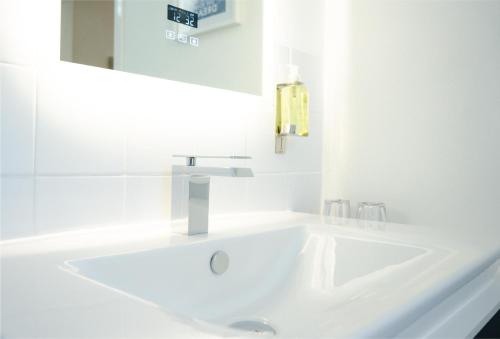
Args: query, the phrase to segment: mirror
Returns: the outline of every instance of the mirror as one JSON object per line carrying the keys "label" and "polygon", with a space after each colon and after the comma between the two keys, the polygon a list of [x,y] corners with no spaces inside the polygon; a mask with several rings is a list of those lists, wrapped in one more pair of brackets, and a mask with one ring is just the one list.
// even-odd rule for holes
{"label": "mirror", "polygon": [[197,84],[259,95],[261,91],[262,73],[262,0],[66,0],[62,0],[61,15],[61,60],[82,64]]}

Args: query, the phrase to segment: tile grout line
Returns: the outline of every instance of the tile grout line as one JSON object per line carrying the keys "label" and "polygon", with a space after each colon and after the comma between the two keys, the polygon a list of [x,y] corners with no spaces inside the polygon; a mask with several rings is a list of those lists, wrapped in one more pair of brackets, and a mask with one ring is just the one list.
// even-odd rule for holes
{"label": "tile grout line", "polygon": [[123,176],[122,179],[123,180],[122,185],[122,197],[121,202],[122,206],[121,207],[122,211],[121,214],[122,222],[126,222],[128,218],[128,215],[126,207],[127,205],[128,187],[128,183],[127,176]]}
{"label": "tile grout line", "polygon": [[[161,174],[157,173],[151,174],[104,174],[87,173],[65,174],[41,174],[37,175],[25,174],[13,174],[5,173],[0,176],[6,178],[25,178],[29,177],[38,178],[126,178],[165,178],[172,177],[172,173],[166,174]],[[300,171],[278,172],[259,172],[255,171],[256,176],[278,176],[301,175],[321,175],[324,171]],[[332,172],[332,170],[329,170],[325,172]]]}

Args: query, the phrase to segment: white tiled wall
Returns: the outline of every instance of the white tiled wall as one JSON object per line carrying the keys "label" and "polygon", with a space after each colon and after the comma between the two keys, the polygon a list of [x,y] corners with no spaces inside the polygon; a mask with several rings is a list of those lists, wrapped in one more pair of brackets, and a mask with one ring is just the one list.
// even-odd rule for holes
{"label": "white tiled wall", "polygon": [[2,238],[12,238],[32,235],[35,231],[34,226],[34,180],[32,176],[20,177],[2,177],[1,184],[1,210]]}
{"label": "white tiled wall", "polygon": [[[299,211],[318,212],[320,205],[322,138],[322,48],[321,15],[304,18],[299,26],[290,22],[301,9],[300,1],[266,0],[266,35],[265,39],[264,96],[255,96],[61,62],[58,60],[59,43],[60,0],[5,0],[0,3],[0,72],[2,202],[1,240],[73,229],[128,222],[133,223],[168,220],[170,216],[171,186],[171,166],[176,161],[171,155],[178,153],[229,154],[249,154],[255,159],[240,164],[254,168],[257,177],[246,179],[214,178],[211,185],[211,213],[228,213],[244,211],[293,209]],[[288,152],[283,155],[274,155],[274,84],[282,75],[283,64],[288,62],[288,46],[293,48],[293,61],[300,66],[302,77],[311,89],[311,137],[290,140]],[[314,0],[309,6],[322,14],[323,0]],[[273,10],[285,7],[295,15],[273,15]],[[209,161],[206,165],[227,165],[227,163]]]}
{"label": "white tiled wall", "polygon": [[34,130],[35,108],[35,86],[34,73],[30,67],[0,67],[1,83],[1,124],[2,128],[1,139],[1,147],[2,161],[1,168],[2,174],[10,174],[29,175],[33,174],[34,168]]}

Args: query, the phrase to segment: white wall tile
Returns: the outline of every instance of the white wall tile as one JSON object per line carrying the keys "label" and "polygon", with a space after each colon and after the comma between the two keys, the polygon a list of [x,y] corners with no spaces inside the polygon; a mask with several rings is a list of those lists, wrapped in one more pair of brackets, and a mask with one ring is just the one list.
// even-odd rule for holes
{"label": "white wall tile", "polygon": [[36,179],[36,190],[35,205],[37,228],[41,234],[91,226],[96,224],[103,225],[123,222],[124,179],[119,177],[41,177]]}
{"label": "white wall tile", "polygon": [[274,5],[275,17],[281,20],[274,20],[275,26],[275,32],[276,38],[281,44],[310,53],[319,55],[322,49],[323,39],[322,19],[324,15],[324,0],[309,0],[305,2],[302,0],[275,0]]}
{"label": "white wall tile", "polygon": [[57,60],[59,56],[60,5],[60,1],[56,0],[41,1],[37,0],[2,0],[0,3],[0,13],[2,16],[0,22],[0,62],[4,62],[16,64],[31,65],[43,62],[48,59]]}
{"label": "white wall tile", "polygon": [[189,121],[181,116],[176,116],[174,112],[167,110],[164,112],[160,112],[156,109],[148,112],[136,112],[130,121],[130,127],[127,134],[127,173],[135,175],[153,174],[160,175],[170,175],[172,165],[176,159],[171,158],[175,154],[196,154],[196,146],[195,141],[197,136],[194,132],[190,132],[190,125]]}
{"label": "white wall tile", "polygon": [[172,81],[163,81],[144,79],[144,86],[147,92],[134,87],[134,93],[129,94],[136,97],[135,101],[128,101],[126,105],[136,107],[130,113],[127,135],[127,174],[152,174],[161,175],[170,174],[171,167],[174,162],[172,155],[177,154],[229,155],[245,153],[246,139],[246,120],[249,115],[256,111],[260,101],[259,97],[199,86],[194,86]]}
{"label": "white wall tile", "polygon": [[27,67],[12,66],[4,64],[0,64],[0,97],[1,135],[1,170],[3,174],[33,174],[34,166],[34,140],[35,96],[35,78],[33,70]]}
{"label": "white wall tile", "polygon": [[337,199],[344,198],[341,191],[334,189],[338,186],[336,181],[335,180],[336,177],[333,171],[325,171],[322,175],[323,194],[323,198],[326,199]]}
{"label": "white wall tile", "polygon": [[[233,155],[246,155],[246,115],[248,114],[246,110],[235,110],[222,111],[219,117],[212,117],[201,126],[198,137],[198,141],[197,154],[222,156]],[[208,159],[203,162],[208,166],[221,166],[221,161]],[[236,162],[232,162],[234,166]]]}
{"label": "white wall tile", "polygon": [[171,199],[171,177],[164,177],[146,176],[144,177],[130,177],[126,178],[126,193],[125,214],[127,222],[148,221],[170,221]]}
{"label": "white wall tile", "polygon": [[211,215],[232,213],[242,212],[248,210],[247,195],[247,188],[252,178],[243,178],[221,177],[212,177],[210,183],[210,197],[209,212]]}
{"label": "white wall tile", "polygon": [[171,174],[172,154],[192,154],[196,152],[197,131],[194,127],[196,123],[196,116],[192,112],[202,112],[199,102],[191,99],[189,94],[196,96],[196,86],[191,86],[181,83],[142,77],[133,80],[139,84],[129,85],[126,103],[129,108],[127,130],[127,142],[126,146],[127,156],[127,173],[139,175],[147,174],[164,175]]}
{"label": "white wall tile", "polygon": [[127,102],[123,100],[124,94],[120,85],[123,75],[119,74],[110,75],[110,71],[89,67],[64,63],[59,63],[41,70],[38,83],[38,112],[36,170],[38,174],[46,175],[65,174],[77,174],[81,175],[96,174],[124,174],[125,162],[124,148],[125,144],[125,130]]}
{"label": "white wall tile", "polygon": [[291,193],[290,194],[290,205],[292,210],[297,212],[312,213],[319,213],[321,208],[321,173],[312,173],[310,174],[292,174],[288,176],[288,179]]}
{"label": "white wall tile", "polygon": [[[5,0],[0,2],[0,13],[2,13],[2,20],[0,20],[0,62],[6,62],[24,64],[31,62],[35,59],[33,53],[35,49],[31,39],[29,19],[35,19],[35,13],[29,7],[36,1],[23,1]],[[16,35],[11,33],[16,31]]]}
{"label": "white wall tile", "polygon": [[288,180],[288,175],[284,174],[259,174],[248,180],[248,209],[258,211],[269,211],[288,210],[290,207],[290,188]]}
{"label": "white wall tile", "polygon": [[305,137],[295,137],[289,138],[288,145],[288,151],[291,155],[289,166],[291,172],[315,172],[321,170],[322,158],[322,135],[323,131],[322,120],[322,115],[318,114],[310,114],[309,119],[309,136]]}
{"label": "white wall tile", "polygon": [[31,177],[1,177],[1,215],[0,240],[29,236],[35,235],[33,208],[34,179]]}

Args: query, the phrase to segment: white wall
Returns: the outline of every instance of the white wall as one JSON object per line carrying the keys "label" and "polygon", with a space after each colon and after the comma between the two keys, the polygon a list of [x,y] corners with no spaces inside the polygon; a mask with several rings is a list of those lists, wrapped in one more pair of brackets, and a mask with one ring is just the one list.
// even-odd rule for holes
{"label": "white wall", "polygon": [[[170,213],[170,171],[175,153],[232,154],[249,154],[255,159],[244,164],[255,169],[256,179],[213,178],[211,208],[212,213],[228,213],[242,211],[292,209],[302,211],[318,211],[320,206],[322,132],[321,31],[311,33],[323,11],[322,0],[310,2],[311,11],[317,13],[286,34],[279,26],[293,27],[282,16],[273,14],[273,4],[284,7],[288,0],[265,1],[268,7],[265,11],[264,96],[255,96],[73,64],[59,62],[60,20],[60,0],[2,0],[0,4],[0,43],[1,171],[1,238],[7,239],[105,224],[136,223],[168,220]],[[290,140],[288,154],[274,155],[274,91],[275,75],[282,64],[287,62],[287,46],[294,47],[294,61],[301,66],[303,78],[311,86],[311,134],[310,138]],[[310,50],[302,41],[314,44],[318,49]],[[302,11],[300,2],[295,4],[295,11]]]}
{"label": "white wall", "polygon": [[345,57],[338,61],[339,42],[329,37],[326,44],[327,56],[336,64],[330,65],[328,79],[332,79],[332,75],[345,75],[329,81],[327,92],[339,101],[329,103],[325,140],[331,140],[325,166],[325,196],[350,198],[353,202],[368,200],[387,202],[389,219],[397,222],[474,228],[481,232],[489,227],[500,227],[497,215],[500,203],[500,1],[409,1],[355,0],[348,2],[342,1],[347,18],[342,25],[328,27],[331,36],[343,30],[347,36]]}

